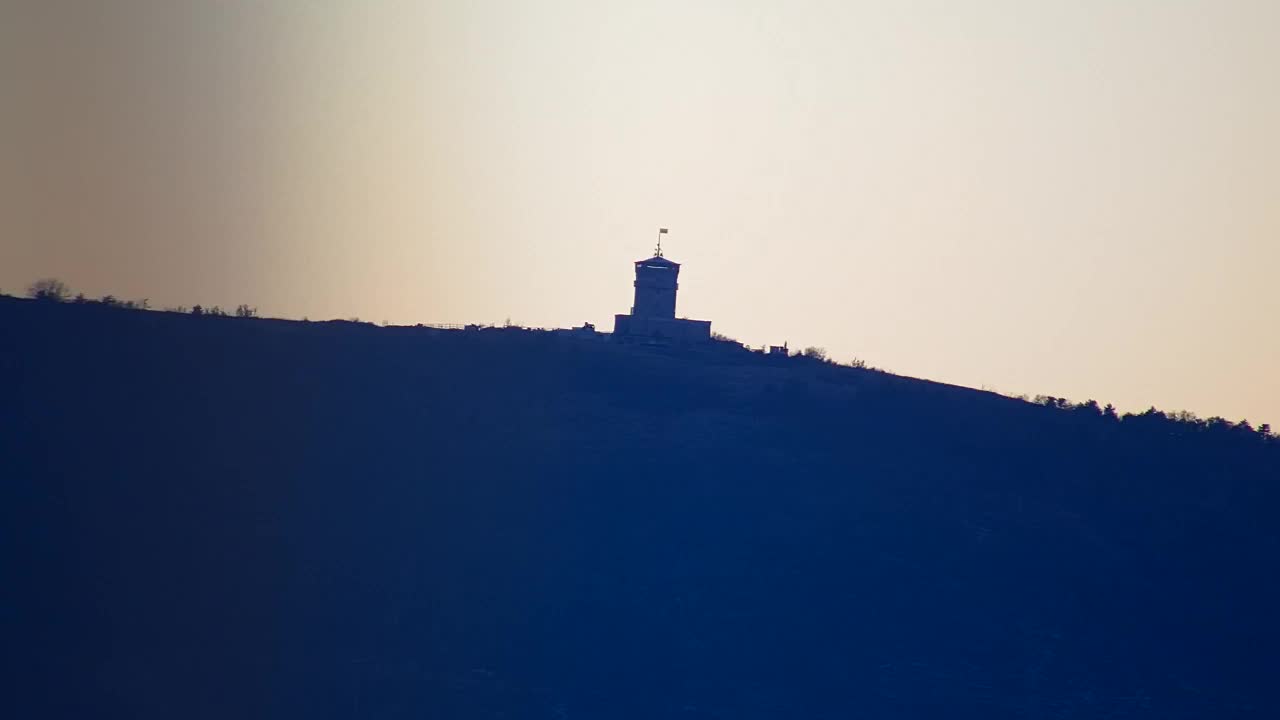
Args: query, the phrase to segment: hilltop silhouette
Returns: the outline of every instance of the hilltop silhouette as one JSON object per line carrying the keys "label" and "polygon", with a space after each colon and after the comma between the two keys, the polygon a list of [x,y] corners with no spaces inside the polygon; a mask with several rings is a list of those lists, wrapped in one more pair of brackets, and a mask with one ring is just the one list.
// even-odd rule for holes
{"label": "hilltop silhouette", "polygon": [[1121,416],[1094,403],[1033,402],[799,356],[762,355],[719,340],[692,347],[611,343],[597,335],[506,329],[450,330],[282,320],[130,310],[103,304],[0,299],[0,452],[5,694],[9,717],[604,718],[1270,718],[1280,716],[1280,698],[1272,689],[1279,662],[1280,442],[1266,428],[1150,413]]}

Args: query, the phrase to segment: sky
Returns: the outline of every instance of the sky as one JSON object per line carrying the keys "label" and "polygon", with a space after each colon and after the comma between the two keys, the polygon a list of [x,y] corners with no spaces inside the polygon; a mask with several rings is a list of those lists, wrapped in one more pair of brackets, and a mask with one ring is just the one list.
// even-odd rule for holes
{"label": "sky", "polygon": [[1280,4],[1270,0],[1154,0],[650,1],[582,0],[411,2],[368,0],[0,0],[0,292],[19,294],[36,278],[54,276],[90,296],[148,297],[153,306],[251,304],[270,317],[358,318],[392,324],[490,322],[564,328],[589,321],[606,330],[631,304],[632,262],[651,255],[657,227],[667,227],[665,255],[683,265],[677,312],[751,345],[821,346],[836,360],[860,359],[892,372],[1010,393],[1042,394],[1280,424]]}

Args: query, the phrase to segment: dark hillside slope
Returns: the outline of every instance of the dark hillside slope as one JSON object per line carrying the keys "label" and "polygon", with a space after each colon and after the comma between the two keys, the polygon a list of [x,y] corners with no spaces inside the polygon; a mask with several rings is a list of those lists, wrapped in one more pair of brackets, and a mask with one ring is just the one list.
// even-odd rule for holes
{"label": "dark hillside slope", "polygon": [[694,354],[585,342],[527,331],[436,332],[360,325],[215,318],[0,299],[0,613],[6,717],[304,718],[1191,718],[1280,717],[1279,576],[1280,443],[1239,429],[1198,430],[1150,416],[1114,419],[879,373],[727,350]]}

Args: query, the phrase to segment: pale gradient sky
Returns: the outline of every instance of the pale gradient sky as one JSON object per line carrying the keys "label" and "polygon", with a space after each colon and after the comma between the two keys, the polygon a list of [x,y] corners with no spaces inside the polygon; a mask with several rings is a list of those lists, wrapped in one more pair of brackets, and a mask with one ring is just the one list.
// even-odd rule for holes
{"label": "pale gradient sky", "polygon": [[485,1],[417,2],[262,0],[0,0],[0,289],[15,294],[37,277],[56,276],[91,296],[149,297],[154,305],[250,303],[272,316],[425,322],[512,321],[537,326],[601,325],[631,306],[632,261],[649,255],[657,226],[669,226],[668,256],[683,264],[678,312],[746,342],[825,346],[836,359],[858,357],[895,372],[968,385],[1197,413],[1280,423],[1280,3],[1273,0],[919,0],[912,2]]}

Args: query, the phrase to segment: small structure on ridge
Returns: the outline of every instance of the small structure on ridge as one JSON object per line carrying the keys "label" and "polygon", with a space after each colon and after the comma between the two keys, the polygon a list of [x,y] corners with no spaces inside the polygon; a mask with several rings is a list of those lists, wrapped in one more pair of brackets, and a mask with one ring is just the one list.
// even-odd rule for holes
{"label": "small structure on ridge", "polygon": [[668,231],[663,227],[659,231],[657,248],[653,257],[635,262],[634,301],[630,314],[619,314],[615,316],[614,337],[621,340],[643,340],[679,343],[698,343],[709,342],[711,337],[711,321],[675,318],[676,300],[680,265],[664,257],[661,248],[661,236]]}

